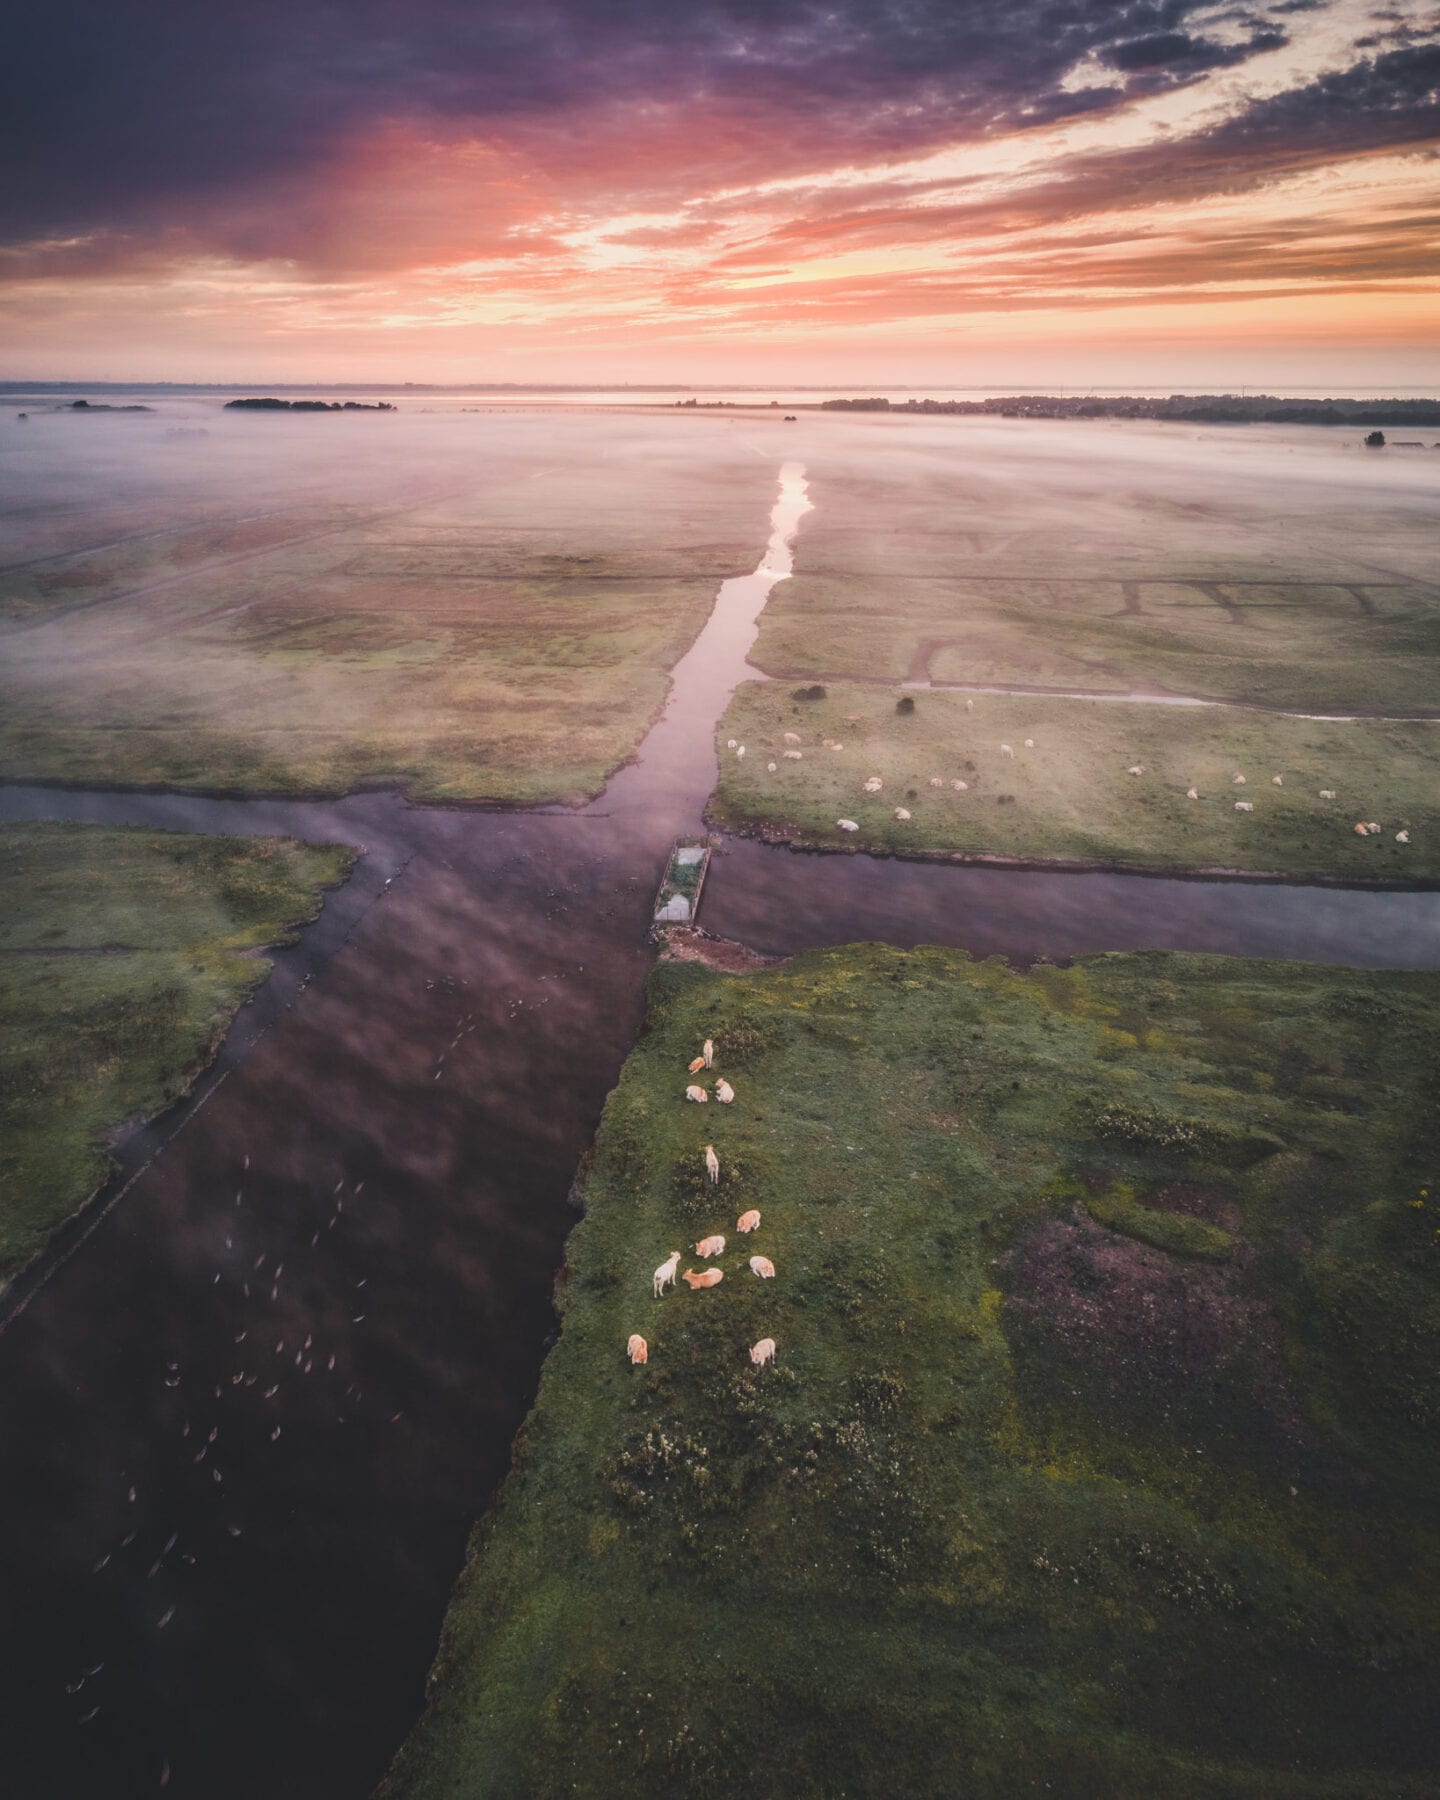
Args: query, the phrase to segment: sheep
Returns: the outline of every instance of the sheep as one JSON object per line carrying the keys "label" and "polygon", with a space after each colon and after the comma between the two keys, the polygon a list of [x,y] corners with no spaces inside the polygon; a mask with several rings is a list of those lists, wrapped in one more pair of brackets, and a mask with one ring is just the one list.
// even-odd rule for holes
{"label": "sheep", "polygon": [[929,785],[933,788],[940,788],[944,786],[943,778],[937,776],[929,778]]}
{"label": "sheep", "polygon": [[773,760],[767,761],[767,772],[772,774],[777,772],[778,764]]}
{"label": "sheep", "polygon": [[642,1365],[648,1362],[648,1346],[645,1339],[637,1333],[630,1336],[627,1343],[627,1353],[632,1366]]}
{"label": "sheep", "polygon": [[1035,740],[1032,738],[1026,738],[1024,741],[1024,748],[1031,749],[1035,748]]}
{"label": "sheep", "polygon": [[900,822],[908,822],[912,816],[910,810],[903,807],[899,807],[894,810],[894,818]]}
{"label": "sheep", "polygon": [[1245,801],[1237,801],[1234,809],[1238,812],[1248,813],[1253,812],[1254,808],[1253,804]]}
{"label": "sheep", "polygon": [[752,1347],[749,1353],[751,1362],[758,1367],[773,1362],[776,1352],[776,1341],[768,1337],[760,1340]]}
{"label": "sheep", "polygon": [[1192,787],[1187,790],[1186,798],[1193,800],[1198,800],[1199,796],[1197,789]]}
{"label": "sheep", "polygon": [[800,735],[793,731],[786,731],[784,734],[784,742],[788,744],[799,745],[802,741]]}
{"label": "sheep", "polygon": [[709,1259],[723,1254],[726,1244],[726,1239],[724,1235],[716,1234],[697,1241],[694,1246],[695,1254],[702,1259]]}
{"label": "sheep", "polygon": [[803,754],[800,750],[788,749],[783,752],[784,758],[788,760],[803,760]]}
{"label": "sheep", "polygon": [[736,756],[737,760],[743,760],[746,753],[746,746],[740,744],[736,750]]}
{"label": "sheep", "polygon": [[1013,758],[1014,754],[1013,748],[1008,744],[1002,742],[999,747],[1002,755],[1008,758]]}
{"label": "sheep", "polygon": [[1323,789],[1319,791],[1319,797],[1323,799],[1332,800],[1337,797],[1337,790]]}
{"label": "sheep", "polygon": [[751,1270],[758,1278],[765,1279],[775,1278],[775,1268],[773,1262],[768,1258],[762,1255],[757,1255],[749,1259],[749,1266]]}
{"label": "sheep", "polygon": [[683,1272],[683,1276],[692,1291],[710,1288],[718,1285],[723,1279],[723,1271],[719,1269],[710,1269],[703,1272],[698,1272],[688,1269]]}
{"label": "sheep", "polygon": [[728,1105],[734,1101],[734,1088],[723,1078],[719,1078],[716,1083],[714,1091],[715,1097],[719,1103]]}
{"label": "sheep", "polygon": [[840,819],[836,821],[838,829],[847,832],[854,832],[859,830],[857,822],[847,819]]}
{"label": "sheep", "polygon": [[1138,763],[1130,766],[1127,772],[1132,776],[1138,777],[1144,774],[1144,765]]}
{"label": "sheep", "polygon": [[834,751],[839,752],[843,751],[844,747],[843,743],[837,742],[831,747]]}
{"label": "sheep", "polygon": [[877,775],[872,775],[863,783],[863,791],[867,793],[877,793],[883,789],[883,779]]}
{"label": "sheep", "polygon": [[825,737],[822,741],[822,747],[829,749],[835,749],[835,740]]}
{"label": "sheep", "polygon": [[714,1059],[714,1045],[713,1040],[707,1037],[702,1044],[701,1052],[705,1068],[712,1068]]}
{"label": "sheep", "polygon": [[696,1073],[705,1067],[705,1060],[703,1055],[695,1058],[688,1064],[688,1072],[692,1074]]}
{"label": "sheep", "polygon": [[1378,835],[1381,830],[1381,826],[1377,823],[1373,821],[1367,823],[1367,833]]}
{"label": "sheep", "polygon": [[1237,772],[1232,778],[1232,785],[1246,785],[1246,778],[1244,774]]}
{"label": "sheep", "polygon": [[1410,843],[1410,835],[1408,830],[1401,830],[1395,834],[1397,843],[1406,844]]}
{"label": "sheep", "polygon": [[677,1250],[669,1254],[666,1261],[655,1269],[652,1280],[653,1293],[655,1298],[661,1297],[666,1286],[674,1286],[676,1278],[681,1252]]}
{"label": "sheep", "polygon": [[951,784],[954,791],[961,792],[968,791],[969,784],[962,779],[954,779]]}
{"label": "sheep", "polygon": [[733,750],[738,747],[738,740],[732,737],[727,740],[727,748]]}
{"label": "sheep", "polygon": [[965,708],[967,712],[973,712],[973,700],[967,697],[965,704]]}
{"label": "sheep", "polygon": [[737,1221],[737,1231],[742,1234],[747,1234],[759,1228],[761,1221],[761,1215],[758,1210],[752,1209],[742,1214]]}
{"label": "sheep", "polygon": [[705,1166],[709,1180],[712,1185],[718,1184],[720,1176],[720,1164],[713,1145],[706,1145],[704,1156]]}
{"label": "sheep", "polygon": [[1274,774],[1271,779],[1272,786],[1283,787],[1283,777],[1279,774]]}
{"label": "sheep", "polygon": [[685,1098],[689,1102],[701,1104],[708,1103],[709,1096],[704,1088],[696,1084],[691,1084],[686,1087]]}
{"label": "sheep", "polygon": [[1362,822],[1357,822],[1353,828],[1354,833],[1363,837],[1368,835],[1368,828],[1366,824]]}

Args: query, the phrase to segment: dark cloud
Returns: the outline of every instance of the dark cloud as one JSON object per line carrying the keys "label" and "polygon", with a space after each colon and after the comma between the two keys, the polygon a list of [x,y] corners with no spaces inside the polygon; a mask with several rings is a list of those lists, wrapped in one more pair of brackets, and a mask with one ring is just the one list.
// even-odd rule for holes
{"label": "dark cloud", "polygon": [[1128,73],[1163,71],[1175,75],[1190,76],[1243,61],[1256,54],[1281,47],[1288,40],[1281,30],[1254,31],[1248,40],[1228,44],[1196,37],[1181,31],[1161,32],[1115,44],[1106,53],[1105,60],[1118,70]]}
{"label": "dark cloud", "polygon": [[[1185,29],[1206,0],[811,0],[441,0],[97,0],[14,0],[0,33],[6,92],[0,137],[7,177],[0,192],[0,234],[9,239],[146,228],[192,203],[249,191],[323,165],[353,140],[389,123],[499,133],[543,120],[564,131],[591,106],[744,107],[810,121],[809,135],[884,154],[1039,124],[1122,101],[1123,86],[1067,94],[1062,78],[1083,63],[1145,70],[1149,78],[1185,79],[1280,41],[1269,31],[1240,46],[1219,46]],[[1134,62],[1165,42],[1176,47],[1168,63]]]}

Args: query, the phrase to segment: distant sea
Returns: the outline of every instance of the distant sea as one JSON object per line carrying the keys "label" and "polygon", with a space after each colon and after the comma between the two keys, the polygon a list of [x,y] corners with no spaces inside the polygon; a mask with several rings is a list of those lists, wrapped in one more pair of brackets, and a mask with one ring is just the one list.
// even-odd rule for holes
{"label": "distant sea", "polygon": [[859,382],[843,387],[770,386],[730,387],[630,386],[615,387],[470,385],[460,386],[265,383],[225,384],[40,382],[0,377],[0,407],[51,406],[84,397],[98,403],[189,404],[217,407],[238,396],[307,397],[387,401],[413,412],[516,406],[673,406],[691,399],[710,406],[722,402],[737,406],[815,405],[829,398],[883,397],[900,406],[908,400],[976,400],[1025,395],[1075,398],[1116,396],[1217,395],[1252,396],[1264,393],[1282,399],[1333,399],[1376,400],[1436,397],[1436,386],[1259,386],[1254,383],[1236,387],[1155,385],[1061,386],[1046,383],[925,387],[899,387]]}

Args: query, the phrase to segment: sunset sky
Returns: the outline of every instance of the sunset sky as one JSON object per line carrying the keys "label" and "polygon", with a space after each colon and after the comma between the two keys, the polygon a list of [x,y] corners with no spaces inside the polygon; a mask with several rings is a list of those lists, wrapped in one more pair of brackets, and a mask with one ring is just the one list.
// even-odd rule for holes
{"label": "sunset sky", "polygon": [[1078,0],[524,0],[26,0],[9,8],[0,218],[0,375],[81,379],[901,383],[1440,384],[1440,11],[1417,0],[1272,0],[1269,4]]}

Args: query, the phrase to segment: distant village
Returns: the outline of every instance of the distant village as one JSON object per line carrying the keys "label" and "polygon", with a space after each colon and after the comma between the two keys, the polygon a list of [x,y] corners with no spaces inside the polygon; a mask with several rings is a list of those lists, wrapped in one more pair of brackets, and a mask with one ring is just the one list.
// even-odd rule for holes
{"label": "distant village", "polygon": [[[911,399],[896,403],[882,396],[822,401],[821,410],[917,412],[931,414],[974,414],[1016,418],[1075,419],[1143,419],[1181,422],[1440,427],[1440,399],[1351,400],[1330,398],[1309,400],[1260,395],[1173,395],[1166,397],[1035,395],[962,400]],[[1417,444],[1393,444],[1394,448],[1425,447]]]}

